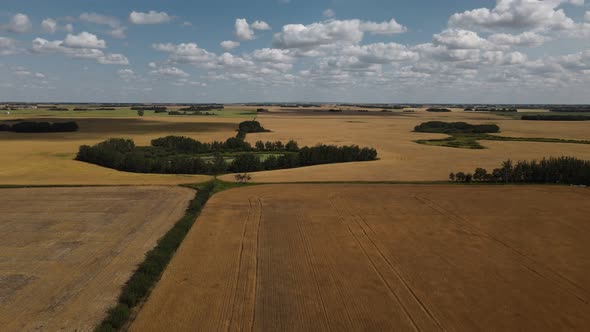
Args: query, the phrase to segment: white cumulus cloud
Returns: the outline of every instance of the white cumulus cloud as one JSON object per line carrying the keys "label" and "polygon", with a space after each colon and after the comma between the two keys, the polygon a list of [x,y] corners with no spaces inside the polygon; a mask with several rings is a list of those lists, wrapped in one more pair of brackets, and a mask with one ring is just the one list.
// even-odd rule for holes
{"label": "white cumulus cloud", "polygon": [[251,28],[255,30],[271,30],[271,28],[269,24],[263,21],[259,21],[257,20],[250,25]]}
{"label": "white cumulus cloud", "polygon": [[64,40],[64,44],[69,47],[83,48],[87,48],[94,49],[101,48],[101,49],[106,47],[106,42],[100,39],[95,35],[91,33],[85,31],[78,34],[79,35],[68,34]]}
{"label": "white cumulus cloud", "polygon": [[273,41],[273,46],[280,48],[311,48],[319,46],[341,43],[359,43],[363,38],[364,32],[379,35],[386,35],[405,32],[406,28],[397,23],[394,18],[386,22],[379,23],[368,21],[363,21],[356,19],[350,20],[330,20],[322,22],[313,23],[308,25],[298,24],[292,24],[284,25],[281,32],[274,34]]}
{"label": "white cumulus cloud", "polygon": [[58,31],[63,31],[70,32],[70,34],[73,30],[73,25],[70,23],[66,24],[62,26],[58,24],[58,23],[55,19],[49,18],[45,18],[41,23],[41,27],[44,32],[48,34],[53,34]]}
{"label": "white cumulus cloud", "polygon": [[105,25],[111,28],[108,34],[115,38],[122,39],[126,38],[126,33],[127,27],[123,26],[118,18],[95,13],[82,13],[79,17],[80,21],[101,25]]}
{"label": "white cumulus cloud", "polygon": [[243,19],[236,19],[235,24],[235,34],[238,39],[243,40],[253,40],[254,38],[254,32],[250,27],[246,20],[246,19],[241,18]]}
{"label": "white cumulus cloud", "polygon": [[239,46],[240,44],[239,42],[228,40],[220,42],[220,46],[226,51],[230,51]]}
{"label": "white cumulus cloud", "polygon": [[101,64],[122,65],[128,65],[129,61],[127,57],[122,54],[108,54],[106,55],[98,58],[98,62]]}
{"label": "white cumulus cloud", "polygon": [[2,25],[2,29],[10,32],[19,33],[26,33],[32,31],[32,24],[29,18],[26,14],[18,13],[12,17],[9,23],[3,26]]}
{"label": "white cumulus cloud", "polygon": [[200,63],[207,62],[214,58],[215,54],[208,51],[204,49],[199,47],[196,43],[183,43],[179,44],[165,43],[158,43],[151,46],[158,51],[166,52],[170,54],[170,60],[174,62],[181,63],[186,63],[195,64]]}
{"label": "white cumulus cloud", "polygon": [[495,8],[480,8],[466,11],[452,15],[449,20],[450,26],[465,27],[502,28],[524,29],[535,28],[564,29],[572,28],[574,24],[573,20],[566,15],[563,9],[559,8],[562,4],[567,3],[578,5],[583,4],[584,0],[497,0]]}
{"label": "white cumulus cloud", "polygon": [[18,53],[20,50],[17,48],[16,41],[13,39],[5,37],[0,37],[0,55],[9,55]]}
{"label": "white cumulus cloud", "polygon": [[42,20],[41,26],[44,32],[52,34],[55,33],[57,30],[57,22],[53,19],[49,18]]}
{"label": "white cumulus cloud", "polygon": [[161,67],[154,69],[156,70],[151,71],[152,74],[156,74],[165,76],[180,77],[189,77],[190,75],[184,71],[178,68],[171,66],[167,66],[165,67]]}
{"label": "white cumulus cloud", "polygon": [[167,23],[172,21],[172,17],[165,12],[159,12],[152,10],[148,12],[138,12],[134,11],[130,13],[129,17],[129,21],[134,24],[141,24],[139,25],[148,24],[158,24]]}
{"label": "white cumulus cloud", "polygon": [[485,49],[494,48],[494,45],[487,40],[479,36],[476,32],[460,29],[448,29],[438,34],[435,34],[433,37],[434,44],[438,45],[442,45],[450,49]]}
{"label": "white cumulus cloud", "polygon": [[374,22],[361,22],[360,26],[361,30],[373,34],[387,35],[403,33],[407,31],[407,28],[398,23],[393,17],[390,21],[378,23]]}
{"label": "white cumulus cloud", "polygon": [[545,42],[546,38],[545,37],[534,32],[525,32],[516,35],[508,34],[504,33],[494,34],[488,37],[491,42],[498,45],[517,46],[537,46],[541,45]]}

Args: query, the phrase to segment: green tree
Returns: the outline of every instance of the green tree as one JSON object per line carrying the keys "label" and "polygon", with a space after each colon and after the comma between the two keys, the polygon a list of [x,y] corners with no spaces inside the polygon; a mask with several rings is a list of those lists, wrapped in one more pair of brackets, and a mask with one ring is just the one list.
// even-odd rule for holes
{"label": "green tree", "polygon": [[476,168],[475,173],[474,171],[473,179],[476,181],[484,181],[487,176],[487,170],[482,168]]}
{"label": "green tree", "polygon": [[295,152],[299,151],[299,147],[297,142],[293,140],[290,140],[286,145],[286,150],[291,152]]}

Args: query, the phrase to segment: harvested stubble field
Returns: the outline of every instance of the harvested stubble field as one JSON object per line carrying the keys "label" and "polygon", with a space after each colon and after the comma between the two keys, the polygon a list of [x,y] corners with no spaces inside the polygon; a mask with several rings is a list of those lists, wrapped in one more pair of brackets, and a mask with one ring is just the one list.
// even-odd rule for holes
{"label": "harvested stubble field", "polygon": [[212,197],[131,327],[132,331],[199,331],[236,330],[272,331],[475,331],[479,330],[498,331],[588,331],[590,327],[590,248],[587,240],[590,233],[587,217],[590,213],[590,192],[585,188],[552,186],[373,185],[297,185],[254,186],[227,191]]}
{"label": "harvested stubble field", "polygon": [[189,200],[193,198],[194,192],[188,188],[145,186],[137,187],[45,188],[0,189],[0,300],[0,331],[90,331],[101,321],[107,309],[114,305],[122,287],[144,256],[184,213]]}
{"label": "harvested stubble field", "polygon": [[[463,121],[474,124],[491,123],[499,124],[501,131],[500,136],[554,138],[584,140],[590,140],[590,131],[587,123],[537,123],[517,120],[491,114],[478,114],[466,112],[438,113],[419,112],[398,116],[369,116],[323,115],[310,116],[266,113],[257,118],[265,128],[270,128],[273,132],[267,133],[248,134],[247,139],[251,144],[259,140],[296,140],[302,145],[312,146],[319,143],[341,145],[355,144],[377,148],[380,160],[369,162],[322,165],[303,168],[251,173],[253,182],[373,181],[447,181],[449,172],[470,171],[478,167],[493,169],[506,159],[521,160],[530,160],[553,156],[573,156],[586,160],[590,159],[590,145],[575,144],[527,142],[483,141],[479,142],[487,149],[473,150],[421,145],[413,141],[421,139],[445,138],[449,135],[412,132],[415,126],[427,121]],[[222,176],[222,180],[234,181],[233,175]]]}

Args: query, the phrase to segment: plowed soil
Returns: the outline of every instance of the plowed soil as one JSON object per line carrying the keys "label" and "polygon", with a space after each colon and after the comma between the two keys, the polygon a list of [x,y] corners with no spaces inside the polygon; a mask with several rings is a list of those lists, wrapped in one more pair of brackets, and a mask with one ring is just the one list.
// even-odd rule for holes
{"label": "plowed soil", "polygon": [[137,265],[144,259],[144,255],[173,225],[183,215],[189,201],[194,195],[192,190],[178,187],[145,187],[51,188],[0,189],[0,331],[91,331],[103,319],[107,309],[115,304],[121,288]]}
{"label": "plowed soil", "polygon": [[372,185],[299,185],[256,186],[227,191],[212,197],[132,326],[131,331],[207,331],[230,330],[279,331],[558,331],[590,331],[590,223],[590,191],[586,188],[546,186]]}

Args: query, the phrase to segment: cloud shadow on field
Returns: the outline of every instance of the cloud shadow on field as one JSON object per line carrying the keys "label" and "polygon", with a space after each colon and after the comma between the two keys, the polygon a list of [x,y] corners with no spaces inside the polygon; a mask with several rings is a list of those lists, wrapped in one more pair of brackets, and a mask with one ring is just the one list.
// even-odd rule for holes
{"label": "cloud shadow on field", "polygon": [[68,133],[43,133],[37,134],[15,133],[5,133],[1,136],[3,140],[16,139],[20,140],[25,139],[46,139],[81,138],[102,137],[106,134],[113,137],[119,135],[160,134],[167,133],[171,135],[178,133],[197,133],[227,131],[235,131],[237,128],[237,123],[227,122],[175,122],[151,120],[111,118],[61,118],[57,119],[53,118],[33,118],[24,121],[47,122],[59,122],[74,121],[78,124],[80,128],[78,132]]}

